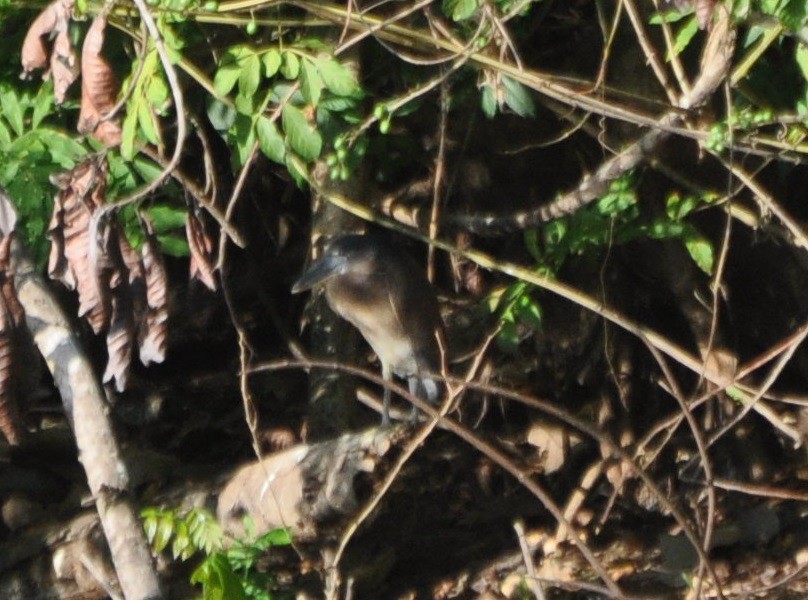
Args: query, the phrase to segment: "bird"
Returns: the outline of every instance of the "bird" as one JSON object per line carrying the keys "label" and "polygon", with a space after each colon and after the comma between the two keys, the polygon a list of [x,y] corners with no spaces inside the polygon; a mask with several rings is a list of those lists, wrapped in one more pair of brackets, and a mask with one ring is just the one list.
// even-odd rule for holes
{"label": "bird", "polygon": [[[384,238],[375,234],[346,234],[333,239],[322,256],[310,265],[292,286],[292,293],[299,293],[323,284],[328,305],[334,312],[357,328],[379,358],[384,381],[392,381],[394,374],[407,380],[410,393],[437,405],[440,392],[438,382],[428,374],[440,374],[445,335],[436,295],[432,286],[417,263],[399,247],[394,247]],[[382,425],[389,425],[390,389],[384,388]]]}

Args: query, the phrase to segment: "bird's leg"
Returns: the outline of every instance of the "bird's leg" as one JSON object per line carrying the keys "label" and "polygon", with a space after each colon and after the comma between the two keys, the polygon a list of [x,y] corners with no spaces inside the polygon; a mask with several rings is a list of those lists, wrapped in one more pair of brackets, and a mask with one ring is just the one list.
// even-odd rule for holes
{"label": "bird's leg", "polygon": [[[390,425],[390,419],[389,412],[391,400],[391,391],[389,385],[385,385],[383,392],[383,405],[381,426],[386,426]],[[382,363],[382,376],[386,384],[392,383],[392,370],[386,363]]]}
{"label": "bird's leg", "polygon": [[[409,377],[408,382],[409,392],[414,396],[422,397],[419,393],[420,382],[418,377]],[[413,404],[410,416],[409,418],[410,424],[414,425],[418,422],[419,414],[418,408]]]}

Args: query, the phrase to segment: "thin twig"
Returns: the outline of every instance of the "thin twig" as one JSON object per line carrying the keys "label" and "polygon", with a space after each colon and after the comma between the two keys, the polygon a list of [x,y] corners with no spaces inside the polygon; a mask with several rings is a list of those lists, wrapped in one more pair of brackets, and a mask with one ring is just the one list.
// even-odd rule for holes
{"label": "thin twig", "polygon": [[635,3],[635,0],[623,0],[628,15],[638,41],[645,55],[647,61],[666,94],[671,105],[677,106],[679,102],[677,93],[672,86],[664,66],[646,31],[642,17]]}
{"label": "thin twig", "polygon": [[[700,456],[708,502],[706,523],[705,523],[702,541],[704,553],[699,565],[695,594],[696,598],[700,597],[704,571],[708,566],[706,562],[711,545],[714,528],[716,501],[712,466],[704,437],[692,413],[685,400],[677,381],[664,358],[657,349],[648,344],[648,347],[661,369],[672,390],[672,394],[678,403],[684,417],[687,421]],[[716,581],[718,596],[723,597],[719,583]]]}
{"label": "thin twig", "polygon": [[[601,88],[604,83],[607,74],[609,58],[611,54],[611,50],[615,41],[621,18],[624,4],[623,0],[618,0],[610,30],[604,44],[600,64],[596,78],[592,85],[586,92],[591,93]],[[603,5],[599,2],[595,4],[599,8]],[[605,29],[605,25],[601,24],[601,29]],[[600,9],[598,12],[600,16]]]}
{"label": "thin twig", "polygon": [[773,367],[760,388],[752,398],[744,402],[744,406],[740,412],[728,423],[711,437],[708,444],[711,446],[730,430],[748,414],[761,399],[766,391],[772,386],[788,363],[802,342],[808,335],[808,329],[805,329],[800,336],[793,340],[788,348],[780,357]]}
{"label": "thin twig", "polygon": [[525,536],[524,523],[518,519],[512,524],[518,540],[527,576],[524,581],[537,600],[544,600],[545,596],[540,582],[536,573],[531,551]]}
{"label": "thin twig", "polygon": [[[428,233],[430,239],[436,238],[438,234],[439,217],[442,200],[441,189],[442,191],[445,169],[445,154],[449,105],[450,101],[448,84],[445,79],[441,82],[440,97],[440,118],[438,132],[438,151],[435,161],[435,168],[433,182],[433,190]],[[434,282],[435,272],[435,249],[434,245],[429,245],[427,257],[427,277],[430,282]]]}
{"label": "thin twig", "polygon": [[[663,33],[663,37],[666,45],[667,54],[675,76],[678,82],[679,86],[683,93],[688,94],[691,89],[684,67],[677,52],[674,50],[675,46],[674,38],[669,23],[663,19],[660,25]],[[655,8],[657,12],[662,12],[659,4],[659,0],[652,0]]]}
{"label": "thin twig", "polygon": [[724,158],[716,153],[712,154],[736,177],[753,193],[762,210],[770,212],[775,215],[791,234],[795,245],[808,251],[808,235],[801,225],[786,212],[775,199],[772,195],[767,192],[748,172],[745,168],[733,161]]}
{"label": "thin twig", "polygon": [[[208,197],[203,189],[199,187],[189,174],[185,173],[181,168],[178,167],[171,170],[171,176],[180,183],[185,190],[194,198],[217,223],[221,229],[231,240],[236,245],[241,248],[246,247],[246,241],[238,230],[231,224],[227,220],[225,216],[215,205],[212,198]],[[141,150],[144,154],[150,158],[156,163],[162,167],[168,166],[165,158],[159,155],[153,147],[149,146],[145,146]]]}
{"label": "thin twig", "polygon": [[808,501],[808,492],[804,492],[771,486],[764,486],[731,480],[723,478],[715,478],[713,482],[716,487],[729,491],[738,492],[752,496],[804,502]]}

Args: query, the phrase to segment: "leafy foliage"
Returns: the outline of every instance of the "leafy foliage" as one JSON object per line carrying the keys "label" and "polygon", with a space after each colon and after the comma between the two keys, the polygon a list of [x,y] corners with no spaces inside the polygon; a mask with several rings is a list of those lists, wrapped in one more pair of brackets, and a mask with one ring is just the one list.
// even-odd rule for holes
{"label": "leafy foliage", "polygon": [[58,127],[50,124],[54,110],[52,85],[48,82],[35,92],[17,89],[6,83],[0,82],[0,174],[0,182],[19,203],[17,207],[28,237],[35,247],[42,248],[42,241],[52,205],[53,187],[48,180],[55,171],[73,168],[87,153],[86,148]]}
{"label": "leafy foliage", "polygon": [[136,139],[141,144],[150,143],[156,146],[162,146],[163,142],[157,115],[165,115],[169,107],[169,89],[164,77],[156,49],[151,48],[142,59],[133,64],[133,73],[134,81],[125,81],[123,87],[131,90],[127,105],[126,117],[123,124],[121,155],[125,160],[132,160],[135,155]]}
{"label": "leafy foliage", "polygon": [[[694,212],[711,205],[718,199],[714,194],[706,194],[700,197],[674,192],[667,198],[665,215],[646,222],[642,218],[639,210],[634,178],[630,175],[613,181],[609,192],[593,205],[570,216],[554,220],[540,229],[525,232],[526,247],[536,262],[537,273],[554,278],[571,257],[604,250],[609,246],[623,244],[641,238],[677,240],[681,242],[696,265],[707,274],[711,274],[714,266],[714,249],[711,241],[685,219]],[[486,300],[487,311],[498,315],[500,326],[498,341],[500,347],[508,351],[514,351],[523,337],[531,331],[540,330],[542,323],[542,308],[533,295],[534,286],[520,281],[494,291]],[[520,325],[529,331],[520,333]]]}
{"label": "leafy foliage", "polygon": [[273,161],[287,165],[294,176],[298,171],[295,160],[309,163],[319,158],[324,148],[324,136],[333,138],[340,128],[339,121],[345,123],[350,120],[350,113],[357,109],[360,96],[359,87],[352,73],[328,53],[328,48],[320,41],[304,40],[291,47],[236,45],[227,50],[215,75],[213,85],[219,102],[226,102],[228,95],[237,90],[233,105],[235,113],[227,130],[238,151],[239,161],[244,162],[256,142],[263,153]]}
{"label": "leafy foliage", "polygon": [[205,509],[194,508],[182,514],[170,509],[150,507],[141,512],[147,538],[155,552],[162,552],[170,547],[173,558],[185,561],[197,555],[203,555],[203,560],[191,575],[191,583],[202,586],[202,600],[228,600],[232,599],[271,600],[283,597],[269,591],[274,582],[271,574],[261,572],[256,568],[258,560],[274,547],[287,546],[292,542],[287,530],[277,529],[258,537],[251,534],[248,540],[235,540],[225,549],[225,536],[217,520]]}
{"label": "leafy foliage", "polygon": [[508,108],[520,117],[535,117],[535,107],[532,99],[528,91],[523,85],[511,78],[504,75],[500,77],[493,77],[482,86],[481,107],[485,115],[491,120],[503,106]]}

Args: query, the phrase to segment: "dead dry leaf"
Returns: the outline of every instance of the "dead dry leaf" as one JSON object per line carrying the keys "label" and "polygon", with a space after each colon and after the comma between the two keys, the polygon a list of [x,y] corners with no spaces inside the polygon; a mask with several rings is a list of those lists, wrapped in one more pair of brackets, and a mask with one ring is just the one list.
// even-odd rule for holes
{"label": "dead dry leaf", "polygon": [[13,329],[12,320],[4,299],[0,298],[0,430],[12,446],[20,443],[24,431],[20,414],[14,396],[13,373]]}
{"label": "dead dry leaf", "polygon": [[21,61],[25,75],[29,74],[34,70],[47,68],[49,54],[45,39],[47,37],[51,37],[54,32],[59,33],[67,33],[69,21],[74,5],[74,0],[56,0],[47,6],[36,18],[27,31],[21,50]]}
{"label": "dead dry leaf", "polygon": [[115,389],[120,393],[125,390],[131,365],[133,341],[135,337],[131,303],[127,292],[118,289],[112,296],[112,315],[106,340],[108,353],[108,360],[103,379],[104,383],[108,383],[114,380]]}
{"label": "dead dry leaf", "polygon": [[74,290],[76,287],[76,282],[72,269],[69,268],[65,253],[64,222],[64,206],[61,193],[57,193],[54,202],[54,207],[52,216],[47,230],[47,234],[51,241],[51,245],[48,264],[48,275],[53,279],[59,281],[69,289]]}
{"label": "dead dry leaf", "polygon": [[99,15],[94,20],[84,40],[81,59],[82,89],[78,131],[85,134],[89,133],[108,147],[119,145],[121,141],[121,129],[116,119],[108,117],[110,112],[114,109],[120,85],[109,63],[102,55],[106,22],[105,16]]}
{"label": "dead dry leaf", "polygon": [[0,338],[0,430],[11,445],[16,445],[21,442],[24,432],[21,416],[16,401],[13,371],[14,363],[14,330],[22,321],[24,313],[17,299],[14,288],[10,262],[10,249],[13,232],[5,234],[0,242]]}
{"label": "dead dry leaf", "polygon": [[167,276],[161,250],[151,222],[145,215],[141,215],[141,220],[146,237],[142,250],[142,259],[146,285],[146,310],[145,319],[141,322],[139,336],[140,349],[139,353],[141,362],[147,366],[153,362],[162,362],[165,358],[167,338],[168,302],[167,286],[168,288]]}
{"label": "dead dry leaf", "polygon": [[[105,203],[107,165],[102,156],[84,162],[71,171],[53,177],[52,182],[59,187],[48,232],[52,242],[48,274],[79,290],[79,316],[85,316],[96,334],[106,333],[108,354],[108,363],[103,377],[104,383],[114,381],[117,391],[123,391],[127,383],[140,316],[146,313],[147,298],[144,267],[139,257],[125,236],[114,212],[95,214]],[[149,358],[156,360],[161,347],[165,349],[156,332]]]}
{"label": "dead dry leaf", "polygon": [[542,464],[544,473],[549,474],[558,471],[565,463],[569,447],[569,434],[565,429],[555,424],[543,423],[534,423],[527,433],[527,442],[536,448],[542,455]]}
{"label": "dead dry leaf", "polygon": [[79,289],[79,316],[86,316],[94,331],[98,334],[105,329],[109,318],[109,299],[97,280],[95,267],[91,263],[91,254],[95,245],[90,243],[90,227],[92,215],[103,201],[105,188],[106,164],[103,160],[91,159],[82,163],[69,172],[54,178],[53,182],[60,187],[54,203],[54,211],[48,231],[52,244],[49,266],[49,275],[61,281],[70,289]]}
{"label": "dead dry leaf", "polygon": [[16,296],[11,263],[11,246],[17,219],[17,215],[11,200],[2,187],[0,187],[0,430],[11,445],[16,445],[21,441],[25,431],[15,397],[13,370],[15,328],[22,324],[24,312]]}
{"label": "dead dry leaf", "polygon": [[11,320],[11,325],[15,328],[23,324],[25,313],[23,308],[18,299],[14,283],[13,271],[11,265],[11,245],[14,235],[13,231],[4,236],[0,242],[0,294],[5,302],[8,313]]}
{"label": "dead dry leaf", "polygon": [[111,316],[107,336],[108,363],[103,378],[104,383],[114,381],[116,390],[120,392],[125,389],[132,360],[132,351],[136,333],[134,314],[136,305],[142,302],[145,296],[143,281],[143,269],[138,256],[128,242],[114,214],[109,213],[102,218],[93,220],[94,230],[91,234],[92,243],[90,248],[89,261],[99,287],[110,299]]}
{"label": "dead dry leaf", "polygon": [[190,250],[190,278],[199,280],[211,290],[215,291],[217,287],[212,265],[213,241],[196,215],[189,211],[186,221],[186,234]]}
{"label": "dead dry leaf", "polygon": [[57,104],[62,104],[65,100],[67,91],[77,78],[79,73],[79,66],[75,52],[67,29],[59,31],[54,41],[54,45],[50,60],[51,73],[54,83],[54,99]]}

